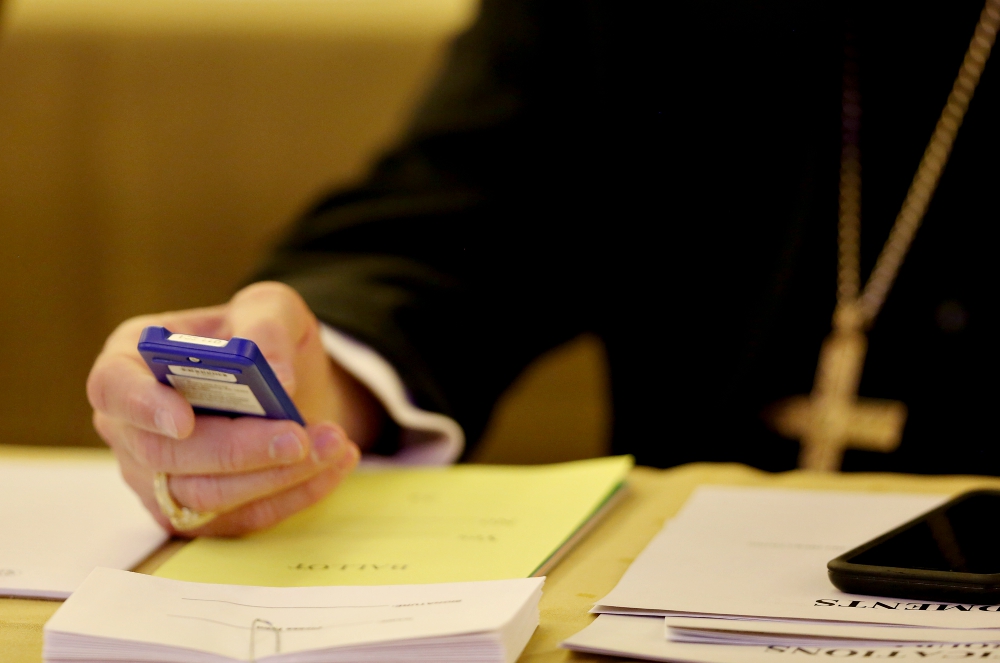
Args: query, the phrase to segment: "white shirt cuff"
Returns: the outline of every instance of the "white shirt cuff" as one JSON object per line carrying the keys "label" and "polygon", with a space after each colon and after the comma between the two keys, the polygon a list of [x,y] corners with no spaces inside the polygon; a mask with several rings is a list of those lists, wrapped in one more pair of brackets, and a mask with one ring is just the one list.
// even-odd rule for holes
{"label": "white shirt cuff", "polygon": [[401,429],[400,449],[392,457],[367,454],[362,458],[362,464],[446,465],[457,461],[464,447],[464,432],[456,421],[445,415],[420,409],[410,401],[403,383],[393,366],[370,347],[333,328],[321,323],[320,336],[324,349],[339,365],[370,390]]}

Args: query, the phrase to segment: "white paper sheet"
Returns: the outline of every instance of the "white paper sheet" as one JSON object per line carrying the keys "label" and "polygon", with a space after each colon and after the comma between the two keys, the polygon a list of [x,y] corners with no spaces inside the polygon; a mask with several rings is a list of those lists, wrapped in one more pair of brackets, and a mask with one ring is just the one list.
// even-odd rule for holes
{"label": "white paper sheet", "polygon": [[[407,643],[434,638],[443,638],[441,656],[431,660],[452,660],[446,655],[449,636],[507,631],[507,661],[516,658],[538,623],[537,604],[544,578],[534,578],[462,583],[407,585],[302,587],[288,588],[193,583],[106,569],[96,569],[45,626],[45,660],[64,655],[52,652],[80,642],[78,636],[102,639],[105,647],[110,639],[133,644],[132,660],[249,660],[250,642],[254,642],[256,660],[314,660],[290,657],[296,653],[390,643]],[[187,659],[166,656],[152,659],[140,657],[143,652],[164,652],[168,647],[195,653]],[[506,628],[526,613],[525,628]],[[398,660],[390,655],[374,660]],[[326,655],[321,660],[336,660],[336,656]],[[95,650],[93,644],[79,650]],[[204,652],[214,658],[197,657]]]}
{"label": "white paper sheet", "polygon": [[665,621],[667,639],[680,642],[731,644],[796,644],[840,646],[844,645],[893,646],[904,644],[949,643],[1000,643],[1000,628],[988,629],[955,629],[915,627],[892,625],[869,625],[804,621],[767,621],[747,619],[693,618],[666,616]]}
{"label": "white paper sheet", "polygon": [[609,595],[600,600],[593,611],[620,614],[671,614],[677,616],[725,615],[956,628],[1000,628],[1000,605],[982,606],[867,597],[844,594],[833,587],[827,576],[826,564],[832,558],[942,503],[947,496],[858,493],[722,487],[699,487],[677,517],[649,544]]}
{"label": "white paper sheet", "polygon": [[167,537],[121,478],[113,459],[80,461],[0,460],[0,572],[0,595],[49,598],[67,598],[96,566],[124,569],[133,568],[162,544]]}
{"label": "white paper sheet", "polygon": [[915,647],[795,646],[740,646],[713,644],[694,644],[670,642],[664,638],[663,618],[608,615],[600,615],[590,626],[563,642],[561,646],[578,651],[611,655],[623,655],[647,660],[680,663],[762,663],[788,661],[824,661],[837,659],[860,660],[924,661],[975,660],[1000,660],[1000,644],[945,645],[931,645]]}

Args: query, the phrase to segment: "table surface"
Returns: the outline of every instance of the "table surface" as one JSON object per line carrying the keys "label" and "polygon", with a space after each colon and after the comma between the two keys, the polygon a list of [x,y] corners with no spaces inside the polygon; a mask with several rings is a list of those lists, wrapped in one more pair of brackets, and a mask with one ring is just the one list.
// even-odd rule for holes
{"label": "table surface", "polygon": [[[613,661],[626,659],[576,654],[558,648],[559,642],[585,627],[594,619],[588,612],[594,602],[607,593],[666,520],[675,514],[696,486],[702,484],[778,486],[784,487],[843,490],[915,492],[953,494],[976,487],[1000,488],[1000,477],[937,477],[879,474],[848,474],[828,475],[797,471],[780,474],[769,474],[739,465],[694,464],[668,470],[637,468],[629,476],[629,495],[557,567],[548,577],[541,602],[541,624],[519,660],[523,663],[554,663],[566,661]],[[36,663],[41,660],[43,625],[59,606],[61,602],[5,598],[0,600],[0,650],[4,663]],[[172,540],[139,567],[138,571],[151,572],[184,544]],[[85,456],[95,453],[80,450],[69,453]],[[0,457],[9,456],[11,452],[0,449]]]}

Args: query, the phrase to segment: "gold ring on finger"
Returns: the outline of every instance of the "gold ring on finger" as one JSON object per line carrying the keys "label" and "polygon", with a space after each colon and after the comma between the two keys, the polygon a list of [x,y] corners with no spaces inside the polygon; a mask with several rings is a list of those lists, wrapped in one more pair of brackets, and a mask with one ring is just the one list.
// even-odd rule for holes
{"label": "gold ring on finger", "polygon": [[198,528],[208,523],[217,517],[218,513],[213,511],[201,512],[179,505],[174,499],[170,492],[168,483],[169,478],[166,472],[156,472],[154,479],[154,495],[161,511],[167,518],[174,529],[178,531],[186,531]]}

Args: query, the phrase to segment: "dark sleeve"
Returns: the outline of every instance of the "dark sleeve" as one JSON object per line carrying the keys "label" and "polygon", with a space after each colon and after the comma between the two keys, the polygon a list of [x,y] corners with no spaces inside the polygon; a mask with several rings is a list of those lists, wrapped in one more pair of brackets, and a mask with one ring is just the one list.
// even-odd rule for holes
{"label": "dark sleeve", "polygon": [[559,202],[559,190],[574,178],[574,136],[579,124],[553,121],[567,105],[566,89],[579,89],[579,59],[589,57],[587,12],[561,11],[557,3],[485,0],[478,21],[454,43],[447,65],[401,144],[381,160],[361,187],[331,195],[303,217],[257,278],[281,280],[297,289],[321,320],[373,347],[395,366],[417,406],[456,418],[473,444],[480,436],[496,398],[532,358],[580,332],[583,323],[561,295],[573,277],[556,259],[572,241],[571,215]]}

